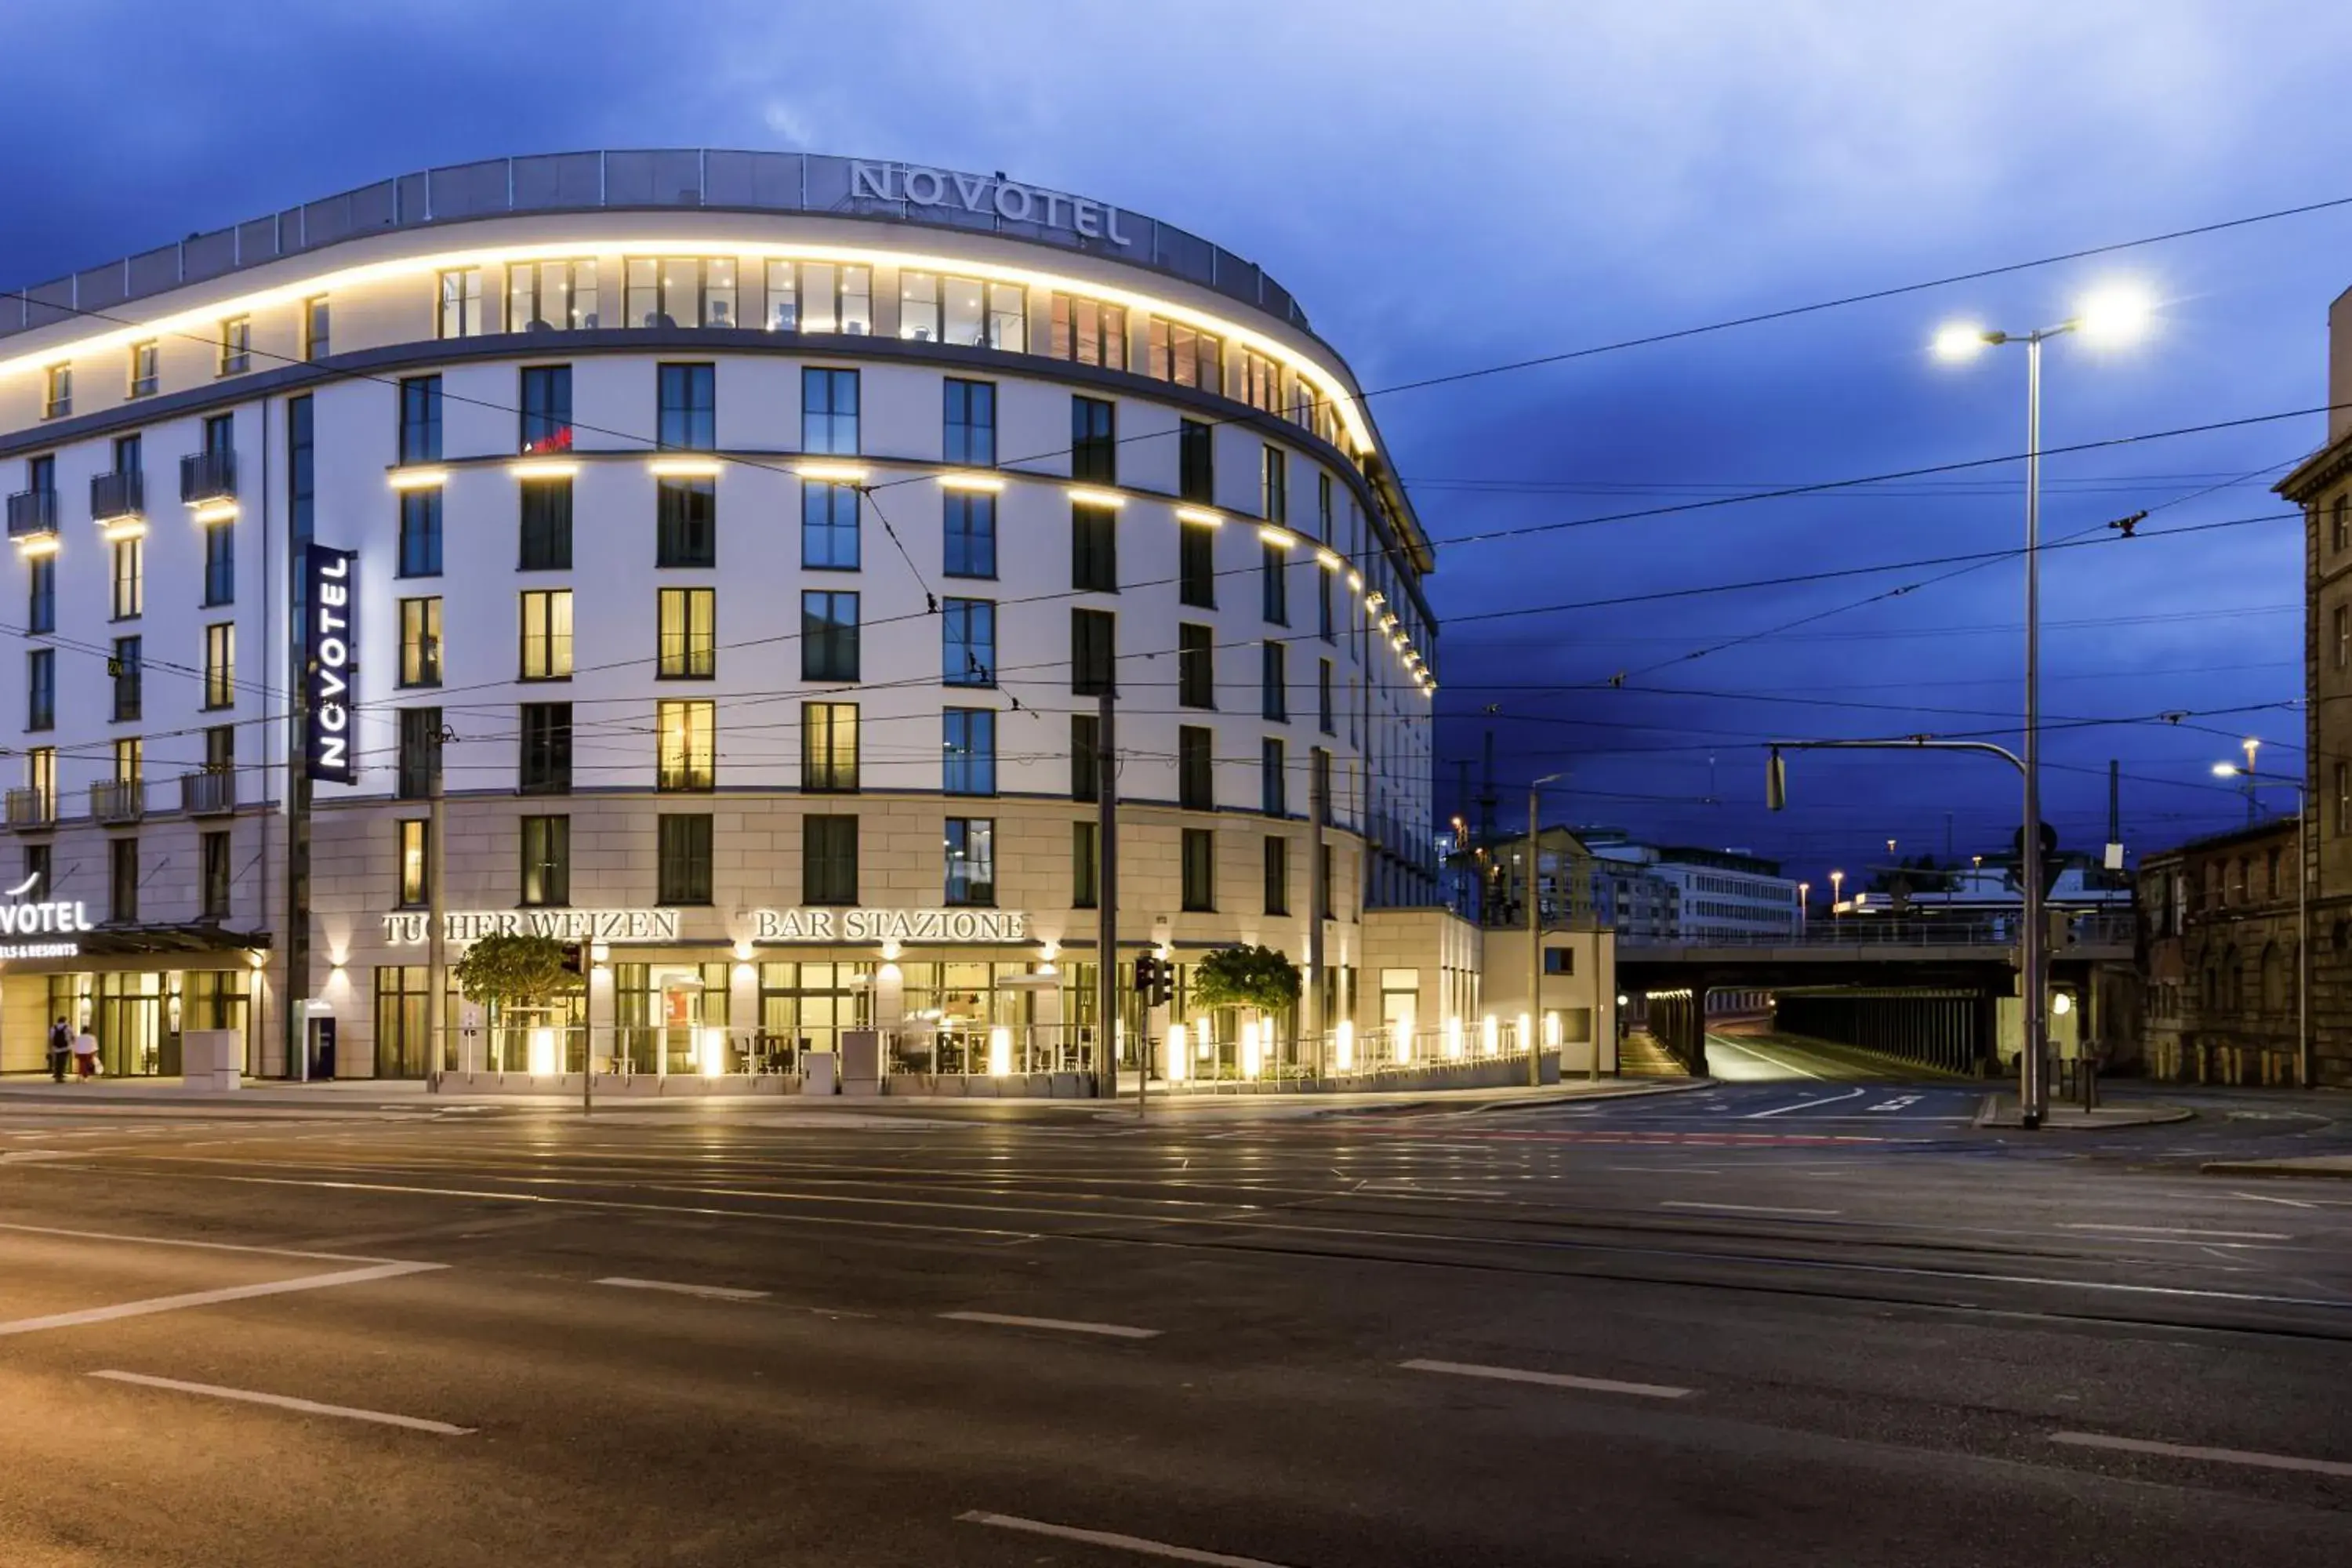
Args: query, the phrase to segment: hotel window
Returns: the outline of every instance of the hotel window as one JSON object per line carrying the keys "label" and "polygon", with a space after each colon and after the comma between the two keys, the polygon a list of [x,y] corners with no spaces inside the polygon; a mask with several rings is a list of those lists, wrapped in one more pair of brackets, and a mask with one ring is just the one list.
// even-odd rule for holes
{"label": "hotel window", "polygon": [[571,451],[573,445],[571,365],[526,366],[520,371],[520,451],[525,455]]}
{"label": "hotel window", "polygon": [[438,336],[443,339],[454,339],[482,335],[489,330],[484,317],[483,280],[480,268],[444,270],[438,276]]}
{"label": "hotel window", "polygon": [[1275,816],[1286,816],[1286,765],[1285,742],[1277,737],[1262,738],[1261,760],[1262,809],[1265,815]]}
{"label": "hotel window", "polygon": [[943,490],[944,574],[951,576],[993,578],[996,574],[996,496],[986,492]]}
{"label": "hotel window", "polygon": [[1191,810],[1214,810],[1213,732],[1205,726],[1187,726],[1179,727],[1178,772],[1178,802],[1181,808]]}
{"label": "hotel window", "polygon": [[663,363],[657,366],[657,446],[664,450],[715,451],[715,367],[708,363]]}
{"label": "hotel window", "polygon": [[1058,293],[1053,296],[1049,353],[1054,357],[1124,372],[1128,367],[1127,312],[1123,307]]}
{"label": "hotel window", "polygon": [[1335,641],[1335,625],[1332,610],[1334,569],[1326,568],[1317,573],[1318,593],[1318,633],[1322,640],[1328,642]]}
{"label": "hotel window", "polygon": [[306,361],[316,362],[328,357],[331,351],[331,313],[329,297],[322,295],[305,300],[301,305],[302,354]]}
{"label": "hotel window", "polygon": [[859,789],[859,709],[856,703],[805,703],[802,705],[803,757],[802,787],[804,793],[839,794],[855,793]]}
{"label": "hotel window", "polygon": [[1215,709],[1213,631],[1207,625],[1180,624],[1178,658],[1179,690],[1178,699],[1181,707],[1212,710]]}
{"label": "hotel window", "polygon": [[942,602],[942,682],[949,686],[992,687],[996,684],[995,605],[993,601],[949,597]]}
{"label": "hotel window", "polygon": [[250,368],[250,345],[251,325],[249,317],[236,317],[222,322],[218,359],[218,374],[225,375],[247,373]]}
{"label": "hotel window", "polygon": [[[314,535],[315,508],[315,452],[312,400],[308,394],[289,398],[287,405],[287,477],[289,532],[297,546],[310,542]],[[298,576],[293,592],[294,609],[299,614],[303,602]]]}
{"label": "hotel window", "polygon": [[417,799],[430,795],[433,776],[438,765],[442,711],[438,707],[400,709],[398,723],[396,767],[396,794],[400,798]]}
{"label": "hotel window", "polygon": [[713,884],[712,817],[707,814],[664,814],[657,816],[657,905],[702,905],[711,903]]}
{"label": "hotel window", "polygon": [[1240,385],[1235,389],[1241,401],[1269,414],[1279,414],[1281,410],[1280,395],[1281,374],[1279,366],[1271,359],[1254,351],[1244,350],[1240,357]]}
{"label": "hotel window", "polygon": [[1262,613],[1264,620],[1274,625],[1287,625],[1287,606],[1288,553],[1286,546],[1269,541],[1262,541]]}
{"label": "hotel window", "polygon": [[715,568],[716,503],[715,484],[711,479],[667,478],[656,480],[656,568]]}
{"label": "hotel window", "polygon": [[1149,327],[1150,374],[1156,378],[1216,394],[1223,393],[1222,362],[1223,345],[1219,338],[1179,322],[1154,318]]}
{"label": "hotel window", "polygon": [[1286,646],[1279,640],[1269,639],[1262,645],[1262,716],[1265,721],[1280,722],[1287,721],[1286,701]]}
{"label": "hotel window", "polygon": [[402,598],[399,602],[401,637],[401,660],[398,684],[403,687],[438,687],[442,680],[441,597]]}
{"label": "hotel window", "polygon": [[571,589],[528,591],[520,594],[520,679],[528,681],[569,679],[572,671],[573,617]]}
{"label": "hotel window", "polygon": [[1084,592],[1117,593],[1118,589],[1117,542],[1117,509],[1081,502],[1072,502],[1072,589]]}
{"label": "hotel window", "polygon": [[2339,837],[2344,836],[2352,821],[2352,765],[2339,761],[2334,766],[2335,821],[2335,834]]}
{"label": "hotel window", "polygon": [[235,701],[234,623],[215,623],[206,626],[203,706],[209,710],[233,708]]}
{"label": "hotel window", "polygon": [[520,533],[519,570],[570,570],[572,565],[572,480],[567,477],[525,479],[519,483]]}
{"label": "hotel window", "polygon": [[802,595],[802,679],[816,681],[856,681],[860,679],[859,595],[854,592],[804,591]]}
{"label": "hotel window", "polygon": [[139,919],[138,898],[140,883],[138,866],[138,840],[134,837],[121,837],[110,840],[110,920],[116,923],[134,922]]}
{"label": "hotel window", "polygon": [[[1321,800],[1327,819],[1331,814],[1331,769],[1332,754],[1328,750],[1318,747],[1310,749],[1310,813],[1312,801]],[[1330,908],[1327,890],[1325,900],[1326,910]]]}
{"label": "hotel window", "polygon": [[438,374],[404,379],[400,384],[397,419],[397,455],[401,465],[437,462],[442,455],[442,384]]}
{"label": "hotel window", "polygon": [[995,419],[996,388],[992,383],[949,378],[943,383],[943,460],[953,466],[992,468],[996,463]]}
{"label": "hotel window", "polygon": [[814,815],[803,817],[803,904],[815,905],[854,905],[857,902],[858,817],[845,815]]}
{"label": "hotel window", "polygon": [[715,787],[715,703],[706,700],[662,700],[656,703],[659,742],[657,789],[666,792],[709,791]]}
{"label": "hotel window", "polygon": [[803,370],[802,447],[804,453],[848,456],[859,453],[859,374],[857,371],[811,367]]}
{"label": "hotel window", "polygon": [[112,721],[118,722],[141,719],[142,710],[142,638],[135,637],[115,637],[108,664],[112,681]]}
{"label": "hotel window", "polygon": [[1181,909],[1186,911],[1213,911],[1215,907],[1214,889],[1215,834],[1208,828],[1186,828],[1181,831]]}
{"label": "hotel window", "polygon": [[992,795],[996,793],[995,713],[994,710],[950,708],[943,712],[943,792],[951,795]]}
{"label": "hotel window", "polygon": [[1116,408],[1111,401],[1085,396],[1072,397],[1071,440],[1071,478],[1083,483],[1117,484]]}
{"label": "hotel window", "polygon": [[1318,659],[1318,727],[1321,732],[1328,735],[1335,733],[1333,701],[1333,662],[1328,658]]}
{"label": "hotel window", "polygon": [[856,570],[861,566],[860,525],[862,493],[855,484],[803,480],[803,567],[812,569]]}
{"label": "hotel window", "polygon": [[1098,696],[1115,688],[1116,616],[1112,612],[1075,608],[1071,613],[1071,691],[1076,696]]}
{"label": "hotel window", "polygon": [[[47,820],[55,816],[57,784],[57,749],[53,746],[42,746],[26,749],[26,785],[38,804],[40,816]],[[46,873],[42,879],[42,897],[55,897],[47,887]],[[28,862],[26,868],[28,873],[37,868],[47,873],[47,863],[36,868]],[[48,846],[38,846],[46,856]]]}
{"label": "hotel window", "polygon": [[523,703],[520,711],[519,791],[523,794],[566,794],[571,790],[572,779],[572,711],[571,703]]}
{"label": "hotel window", "polygon": [[1269,444],[1262,447],[1261,514],[1265,521],[1277,526],[1287,526],[1287,471],[1286,454],[1281,447]]}
{"label": "hotel window", "polygon": [[[21,868],[24,880],[38,890],[37,896],[44,899],[51,898],[52,847],[46,843],[27,843],[23,847]],[[44,801],[53,797],[44,795]]]}
{"label": "hotel window", "polygon": [[[1017,283],[992,282],[986,285],[985,343],[990,348],[1008,353],[1024,353],[1027,350],[1026,312],[1027,299],[1025,286]],[[951,305],[950,321],[952,326],[955,315]]]}
{"label": "hotel window", "polygon": [[630,258],[625,261],[626,324],[639,328],[731,327],[737,325],[737,266],[732,258],[698,259],[690,258]]}
{"label": "hotel window", "polygon": [[55,728],[55,650],[45,647],[30,650],[27,655],[27,685],[26,730],[46,731]]}
{"label": "hotel window", "polygon": [[44,374],[43,418],[58,418],[69,416],[72,410],[72,372],[70,364],[57,364],[46,368]]}
{"label": "hotel window", "polygon": [[737,288],[738,264],[734,258],[714,258],[702,263],[703,279],[701,325],[712,328],[733,328],[740,324]]}
{"label": "hotel window", "polygon": [[1072,909],[1097,909],[1099,902],[1099,824],[1092,821],[1080,820],[1072,822]]}
{"label": "hotel window", "polygon": [[711,679],[715,674],[715,588],[663,588],[657,592],[658,647],[657,677],[664,679]]}
{"label": "hotel window", "polygon": [[129,396],[135,398],[155,395],[159,387],[159,345],[154,340],[134,344],[130,351],[130,370]]}
{"label": "hotel window", "polygon": [[1268,835],[1264,840],[1264,873],[1265,913],[1271,915],[1286,915],[1289,913],[1288,840],[1281,836]]}
{"label": "hotel window", "polygon": [[1216,602],[1215,588],[1214,544],[1219,527],[1213,522],[1180,521],[1180,604],[1190,606],[1213,610]]}
{"label": "hotel window", "polygon": [[904,268],[900,273],[900,338],[919,342],[951,342],[975,345],[979,340],[978,312],[979,282],[970,279],[947,279],[948,291],[955,292],[968,301],[961,336],[944,336],[943,321],[942,280],[937,273]]}
{"label": "hotel window", "polygon": [[118,738],[113,743],[113,765],[114,782],[124,786],[140,786],[143,781],[143,740],[137,737]]}
{"label": "hotel window", "polygon": [[508,268],[508,331],[515,332],[587,330],[598,326],[598,294],[596,263],[592,260],[514,263]]}
{"label": "hotel window", "polygon": [[530,816],[520,818],[520,902],[527,906],[562,906],[569,904],[569,817],[564,816]]}
{"label": "hotel window", "polygon": [[1215,505],[1213,469],[1213,426],[1204,422],[1186,419],[1180,421],[1179,473],[1179,497],[1185,501],[1206,506]]}
{"label": "hotel window", "polygon": [[218,724],[205,729],[205,772],[215,774],[232,773],[236,768],[235,760],[236,728],[232,724]]}
{"label": "hotel window", "polygon": [[945,862],[944,902],[950,906],[973,905],[987,906],[994,903],[993,853],[993,819],[951,817],[945,820],[943,844]]}
{"label": "hotel window", "polygon": [[56,592],[56,559],[53,554],[26,557],[28,594],[26,632],[29,636],[55,632]]}
{"label": "hotel window", "polygon": [[118,621],[138,617],[143,614],[143,574],[144,538],[135,537],[113,541],[110,546],[112,618]]}
{"label": "hotel window", "polygon": [[203,528],[204,552],[204,606],[214,607],[233,604],[235,596],[235,528],[233,520],[208,524]]}
{"label": "hotel window", "polygon": [[819,333],[839,331],[857,336],[871,332],[871,270],[867,266],[772,261],[767,264],[767,324],[770,330]]}
{"label": "hotel window", "polygon": [[1318,469],[1317,473],[1317,536],[1318,542],[1328,545],[1331,542],[1334,524],[1334,493],[1332,477],[1328,472]]}
{"label": "hotel window", "polygon": [[442,531],[442,491],[438,486],[405,490],[399,493],[398,574],[404,577],[439,576],[443,570]]}
{"label": "hotel window", "polygon": [[230,912],[231,865],[232,841],[230,832],[206,832],[200,837],[199,920],[216,922],[227,918]]}
{"label": "hotel window", "polygon": [[1100,795],[1100,737],[1099,716],[1095,714],[1073,713],[1070,717],[1071,799],[1079,802],[1097,802]]}
{"label": "hotel window", "polygon": [[397,903],[404,907],[419,907],[430,900],[429,852],[429,822],[420,819],[402,819],[395,824],[398,861]]}

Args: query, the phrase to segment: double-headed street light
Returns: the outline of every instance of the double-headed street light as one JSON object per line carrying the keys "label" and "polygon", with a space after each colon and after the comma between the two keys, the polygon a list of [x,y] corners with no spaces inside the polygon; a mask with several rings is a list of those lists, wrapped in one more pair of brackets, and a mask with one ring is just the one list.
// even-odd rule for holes
{"label": "double-headed street light", "polygon": [[2016,334],[1967,323],[1949,325],[1938,331],[1933,342],[1937,357],[1953,361],[1972,358],[1987,347],[2022,343],[2028,359],[2025,581],[2025,661],[2022,771],[2021,880],[2024,902],[2020,962],[2023,1030],[2020,1086],[2021,1120],[2029,1130],[2042,1124],[2047,1100],[2046,965],[2039,788],[2039,512],[2041,447],[2041,351],[2044,341],[2071,331],[2102,345],[2122,345],[2145,335],[2154,312],[2151,296],[2137,287],[2117,284],[2091,296],[2075,316],[2049,327]]}
{"label": "double-headed street light", "polygon": [[2249,738],[2243,744],[2248,762],[2243,765],[2217,762],[2211,770],[2217,778],[2242,778],[2251,813],[2253,809],[2255,790],[2265,784],[2294,788],[2297,805],[2297,1062],[2298,1082],[2307,1088],[2313,1083],[2312,1038],[2308,1020],[2310,921],[2309,912],[2308,808],[2305,781],[2289,775],[2256,773],[2252,764],[2259,742]]}

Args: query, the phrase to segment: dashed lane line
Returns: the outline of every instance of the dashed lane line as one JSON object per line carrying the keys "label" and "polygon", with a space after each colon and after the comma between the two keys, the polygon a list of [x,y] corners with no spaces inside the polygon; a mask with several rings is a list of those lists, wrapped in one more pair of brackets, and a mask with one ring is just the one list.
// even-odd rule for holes
{"label": "dashed lane line", "polygon": [[2091,1433],[2063,1431],[2052,1434],[2050,1440],[2058,1444],[2095,1449],[2180,1458],[2348,1478],[2352,1478],[2352,1463],[2226,1448],[2184,1445]]}
{"label": "dashed lane line", "polygon": [[1678,1399],[1690,1396],[1697,1391],[1680,1387],[1454,1362],[1417,1359],[1400,1363],[1402,1369],[1465,1377],[1661,1399]]}
{"label": "dashed lane line", "polygon": [[1268,1561],[1201,1550],[1116,1532],[1098,1531],[972,1510],[956,1516],[959,1521],[1074,1542],[1108,1549],[1220,1568],[1283,1568]]}
{"label": "dashed lane line", "polygon": [[742,1301],[764,1300],[772,1294],[767,1290],[682,1282],[655,1280],[625,1277],[605,1277],[593,1281],[601,1286],[668,1293],[719,1300]]}
{"label": "dashed lane line", "polygon": [[943,1320],[1008,1327],[1025,1328],[1132,1340],[1142,1340],[1160,1337],[1161,1331],[1110,1323],[992,1313],[981,1311],[961,1310],[938,1314]]}
{"label": "dashed lane line", "polygon": [[469,1436],[475,1429],[428,1419],[320,1403],[291,1396],[176,1380],[117,1370],[99,1370],[89,1373],[92,1377],[135,1385],[290,1410],[304,1414],[349,1419],[445,1436]]}
{"label": "dashed lane line", "polygon": [[1745,1205],[1689,1200],[1668,1200],[1658,1205],[1662,1208],[1729,1213],[1819,1217],[1839,1216],[1843,1211],[1833,1209]]}

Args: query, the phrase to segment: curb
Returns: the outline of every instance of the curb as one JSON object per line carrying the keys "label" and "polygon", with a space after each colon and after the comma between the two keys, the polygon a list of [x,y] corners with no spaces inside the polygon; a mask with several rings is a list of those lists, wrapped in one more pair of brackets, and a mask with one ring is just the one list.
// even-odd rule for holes
{"label": "curb", "polygon": [[2208,1162],[2198,1166],[2200,1174],[2242,1178],[2280,1179],[2291,1178],[2333,1180],[2352,1180],[2352,1168],[2313,1167],[2287,1160],[2279,1162]]}
{"label": "curb", "polygon": [[1616,1089],[1609,1092],[1559,1095],[1548,1098],[1495,1101],[1459,1109],[1455,1114],[1467,1116],[1516,1109],[1546,1108],[1566,1104],[1594,1103],[1670,1095],[1717,1087],[1714,1079],[1702,1077]]}
{"label": "curb", "polygon": [[[2102,1122],[2068,1122],[2046,1121],[2035,1131],[2048,1132],[2082,1132],[2179,1124],[2197,1119],[2198,1112],[2193,1108],[2168,1107],[2158,1111],[2137,1115],[2129,1120],[2112,1120]],[[2000,1108],[2000,1095],[1988,1095],[1971,1123],[1972,1130],[2024,1130],[2019,1122],[1996,1121],[1993,1118]]]}

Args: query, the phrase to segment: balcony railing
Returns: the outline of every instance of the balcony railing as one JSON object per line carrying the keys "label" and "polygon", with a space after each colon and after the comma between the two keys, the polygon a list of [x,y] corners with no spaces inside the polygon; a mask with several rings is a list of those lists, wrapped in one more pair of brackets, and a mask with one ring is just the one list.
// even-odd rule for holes
{"label": "balcony railing", "polygon": [[6,824],[11,829],[26,830],[41,829],[54,826],[56,819],[56,805],[54,792],[26,787],[7,789],[5,799]]}
{"label": "balcony railing", "polygon": [[100,823],[116,823],[139,820],[144,814],[144,783],[138,781],[110,781],[93,784],[90,789],[90,816]]}
{"label": "balcony railing", "polygon": [[232,771],[202,770],[181,774],[182,809],[192,816],[222,815],[233,812],[236,805],[236,774]]}
{"label": "balcony railing", "polygon": [[102,522],[125,518],[144,516],[143,471],[102,473],[92,477],[90,483],[90,506],[93,521]]}
{"label": "balcony railing", "polygon": [[203,451],[182,458],[180,467],[182,502],[192,506],[212,501],[234,499],[236,492],[236,478],[234,450]]}
{"label": "balcony railing", "polygon": [[15,493],[6,500],[6,531],[11,540],[56,533],[57,528],[58,497],[52,489]]}

